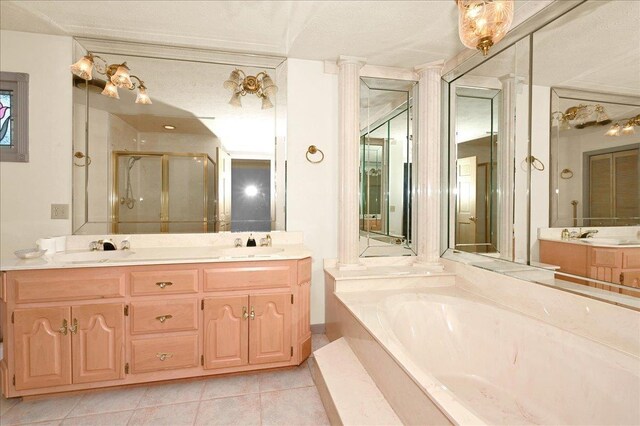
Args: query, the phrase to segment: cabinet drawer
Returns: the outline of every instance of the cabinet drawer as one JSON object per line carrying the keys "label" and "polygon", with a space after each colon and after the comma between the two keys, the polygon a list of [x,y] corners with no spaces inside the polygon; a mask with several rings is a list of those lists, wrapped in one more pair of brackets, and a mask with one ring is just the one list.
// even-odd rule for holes
{"label": "cabinet drawer", "polygon": [[130,274],[131,288],[131,292],[132,296],[149,295],[169,294],[192,293],[197,293],[198,289],[198,269],[189,269],[186,270],[148,271],[133,272]]}
{"label": "cabinet drawer", "polygon": [[7,273],[9,284],[15,286],[16,303],[21,303],[67,300],[77,300],[125,297],[125,273],[122,269],[108,268],[90,268],[92,269],[72,270],[11,271]]}
{"label": "cabinet drawer", "polygon": [[139,373],[183,368],[198,367],[198,334],[192,335],[154,338],[152,339],[146,339],[132,340],[131,345],[132,374]]}
{"label": "cabinet drawer", "polygon": [[159,332],[180,331],[197,330],[198,322],[198,300],[196,299],[158,301],[144,302],[133,302],[131,305],[132,310],[131,317],[131,333],[135,334]]}
{"label": "cabinet drawer", "polygon": [[618,249],[612,248],[591,248],[591,266],[604,267],[615,267],[620,268],[622,265],[622,251]]}
{"label": "cabinet drawer", "polygon": [[295,278],[296,270],[296,261],[270,261],[268,262],[252,262],[222,263],[213,267],[204,270],[204,291],[235,290],[275,288],[289,287]]}
{"label": "cabinet drawer", "polygon": [[640,269],[640,249],[625,249],[623,253],[623,268],[629,269],[633,269],[637,268]]}

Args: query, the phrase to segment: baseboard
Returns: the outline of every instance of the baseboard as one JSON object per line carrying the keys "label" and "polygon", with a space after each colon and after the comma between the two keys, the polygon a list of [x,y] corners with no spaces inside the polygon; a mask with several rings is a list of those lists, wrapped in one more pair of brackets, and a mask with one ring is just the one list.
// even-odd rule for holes
{"label": "baseboard", "polygon": [[312,334],[324,334],[326,329],[324,323],[320,323],[322,324],[311,324],[310,328]]}

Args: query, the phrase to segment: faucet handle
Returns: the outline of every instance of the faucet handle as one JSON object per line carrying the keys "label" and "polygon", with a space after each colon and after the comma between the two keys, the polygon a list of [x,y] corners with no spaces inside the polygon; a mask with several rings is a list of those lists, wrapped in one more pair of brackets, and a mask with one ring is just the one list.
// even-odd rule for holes
{"label": "faucet handle", "polygon": [[236,238],[234,241],[234,247],[242,247],[243,245],[243,243],[241,238]]}
{"label": "faucet handle", "polygon": [[89,245],[90,252],[91,251],[98,251],[100,246],[100,245],[99,241],[91,241]]}
{"label": "faucet handle", "polygon": [[129,236],[121,241],[120,249],[123,250],[129,250],[131,247],[129,239],[128,240]]}

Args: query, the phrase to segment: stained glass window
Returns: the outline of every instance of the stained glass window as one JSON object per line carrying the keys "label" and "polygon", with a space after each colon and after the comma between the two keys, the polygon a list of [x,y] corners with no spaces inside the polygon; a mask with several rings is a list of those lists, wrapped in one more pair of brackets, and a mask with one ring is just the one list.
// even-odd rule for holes
{"label": "stained glass window", "polygon": [[13,95],[12,91],[0,91],[0,146],[13,146],[13,134],[12,117]]}

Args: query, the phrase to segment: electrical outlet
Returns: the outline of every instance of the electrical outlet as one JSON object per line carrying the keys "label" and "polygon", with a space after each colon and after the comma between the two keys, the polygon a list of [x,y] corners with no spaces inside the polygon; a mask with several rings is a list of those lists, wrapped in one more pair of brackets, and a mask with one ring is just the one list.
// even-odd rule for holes
{"label": "electrical outlet", "polygon": [[51,219],[69,219],[69,205],[67,204],[51,204]]}

